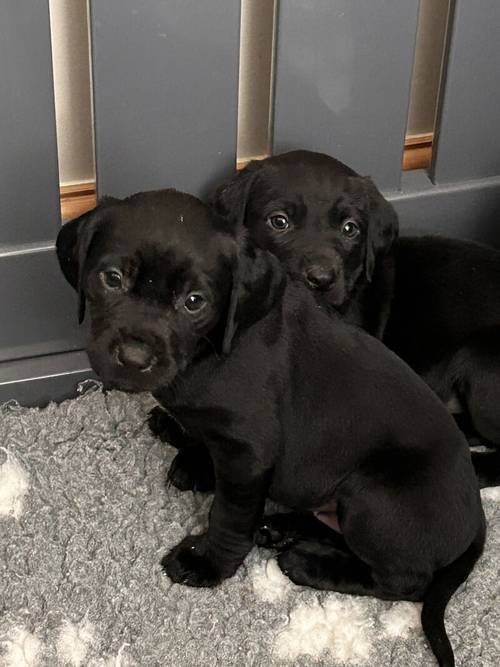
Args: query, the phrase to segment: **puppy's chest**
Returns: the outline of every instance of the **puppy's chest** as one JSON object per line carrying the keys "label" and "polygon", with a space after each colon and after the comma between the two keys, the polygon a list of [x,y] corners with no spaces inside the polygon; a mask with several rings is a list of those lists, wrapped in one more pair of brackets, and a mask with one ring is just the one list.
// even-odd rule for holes
{"label": "puppy's chest", "polygon": [[279,425],[274,402],[262,400],[262,396],[257,392],[248,391],[248,387],[243,383],[233,385],[212,382],[208,385],[198,384],[189,386],[189,391],[176,392],[175,396],[164,395],[159,398],[162,404],[187,434],[196,439],[204,442],[209,448],[230,441],[246,445],[246,449],[253,449],[257,455],[279,441]]}
{"label": "puppy's chest", "polygon": [[173,413],[186,430],[208,433],[218,431],[222,434],[237,438],[244,438],[249,430],[259,433],[261,438],[269,432],[268,425],[274,419],[277,409],[277,398],[273,372],[268,365],[248,354],[242,354],[238,351],[226,360],[208,359],[198,364],[176,383],[175,388],[161,393],[159,399],[168,410]]}

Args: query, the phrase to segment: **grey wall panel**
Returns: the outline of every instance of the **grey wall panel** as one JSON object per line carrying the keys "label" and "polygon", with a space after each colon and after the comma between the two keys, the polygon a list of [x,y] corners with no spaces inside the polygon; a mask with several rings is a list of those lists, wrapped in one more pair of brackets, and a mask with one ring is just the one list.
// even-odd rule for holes
{"label": "grey wall panel", "polygon": [[2,205],[0,212],[0,247],[16,243],[26,243],[54,238],[60,221],[59,204],[59,180],[58,175],[48,5],[48,1],[17,0],[0,2],[0,198]]}
{"label": "grey wall panel", "polygon": [[0,333],[0,361],[27,358],[81,348],[84,343],[76,321],[76,298],[70,287],[66,284],[57,264],[53,244],[60,225],[59,191],[48,1],[17,0],[0,3],[0,193],[2,204],[0,215],[0,306],[2,314]]}
{"label": "grey wall panel", "polygon": [[93,54],[97,181],[99,194],[125,195],[140,190],[172,186],[202,195],[222,174],[233,170],[235,165],[239,50],[239,2],[231,0],[111,0],[93,0],[91,13]]}
{"label": "grey wall panel", "polygon": [[452,20],[445,80],[442,89],[438,125],[438,133],[433,153],[434,161],[431,173],[435,183],[442,183],[500,175],[500,126],[498,110],[500,106],[500,0],[482,0],[479,4],[466,0],[456,0]]}
{"label": "grey wall panel", "polygon": [[49,246],[42,248],[29,248],[9,254],[0,255],[0,303],[2,310],[2,318],[0,330],[0,361],[9,360],[83,348],[83,333],[78,326],[76,294],[65,281],[59,268],[53,246]]}
{"label": "grey wall panel", "polygon": [[274,153],[300,147],[329,153],[345,162],[361,173],[371,175],[382,188],[395,189],[399,188],[419,3],[415,0],[285,0],[279,8],[275,89]]}
{"label": "grey wall panel", "polygon": [[404,172],[403,179],[403,191],[399,193],[389,193],[388,197],[392,202],[399,216],[401,234],[405,235],[438,234],[485,243],[500,248],[500,176],[435,186],[430,181],[424,170]]}
{"label": "grey wall panel", "polygon": [[52,401],[60,401],[77,395],[78,385],[88,379],[95,379],[95,375],[90,368],[89,362],[85,353],[81,352],[66,353],[10,362],[0,362],[0,407],[3,403],[13,400],[17,401],[24,406],[43,406]]}

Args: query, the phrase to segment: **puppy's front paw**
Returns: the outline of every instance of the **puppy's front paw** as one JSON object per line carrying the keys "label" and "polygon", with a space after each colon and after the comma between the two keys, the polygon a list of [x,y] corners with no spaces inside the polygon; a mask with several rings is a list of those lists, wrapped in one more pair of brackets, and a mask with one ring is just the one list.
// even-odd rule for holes
{"label": "puppy's front paw", "polygon": [[148,423],[151,432],[163,442],[170,442],[169,424],[171,420],[167,413],[160,407],[156,406],[149,412]]}
{"label": "puppy's front paw", "polygon": [[295,583],[299,585],[303,585],[306,578],[305,574],[308,563],[307,562],[307,556],[297,549],[290,549],[279,554],[277,561],[279,566],[283,573],[291,579]]}
{"label": "puppy's front paw", "polygon": [[259,546],[267,548],[282,549],[288,548],[298,539],[299,535],[293,526],[290,520],[291,514],[279,513],[276,514],[264,516],[261,524],[254,536],[254,542]]}
{"label": "puppy's front paw", "polygon": [[[323,588],[323,585],[317,585],[326,577],[321,571],[321,560],[319,560],[314,552],[314,546],[308,543],[299,541],[289,549],[281,552],[278,556],[277,561],[280,568],[285,575],[296,585],[309,586],[316,588]],[[333,562],[335,555],[335,550],[332,550],[331,556]]]}
{"label": "puppy's front paw", "polygon": [[205,536],[188,536],[162,559],[161,564],[166,573],[173,582],[195,587],[214,587],[227,577],[232,575],[236,569],[224,567],[209,555]]}
{"label": "puppy's front paw", "polygon": [[187,448],[180,450],[173,460],[167,475],[168,482],[181,491],[185,491],[190,490],[202,492],[208,492],[213,491],[215,484],[213,465],[208,456],[203,455],[199,456],[200,452],[191,450]]}
{"label": "puppy's front paw", "polygon": [[[280,553],[277,559],[278,564],[283,573],[289,577],[294,584],[329,590],[344,590],[336,587],[341,583],[345,589],[353,592],[357,589],[352,584],[353,578],[359,578],[360,585],[364,582],[365,586],[373,585],[370,569],[350,553],[341,549],[336,548],[330,545],[307,540],[299,540],[289,549]],[[358,584],[357,590],[361,590]]]}

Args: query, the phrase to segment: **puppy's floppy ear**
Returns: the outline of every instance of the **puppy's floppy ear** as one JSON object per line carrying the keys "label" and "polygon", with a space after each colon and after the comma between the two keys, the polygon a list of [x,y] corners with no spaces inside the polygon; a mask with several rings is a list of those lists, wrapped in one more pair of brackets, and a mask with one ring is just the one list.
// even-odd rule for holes
{"label": "puppy's floppy ear", "polygon": [[278,259],[270,253],[250,245],[245,236],[239,239],[237,253],[233,261],[232,276],[232,284],[222,343],[222,351],[225,355],[229,354],[236,331],[250,326],[265,315],[272,307],[283,287],[285,278],[283,269]]}
{"label": "puppy's floppy ear", "polygon": [[399,225],[397,215],[393,207],[382,195],[369,177],[350,177],[349,180],[354,192],[365,200],[361,206],[364,210],[368,223],[365,262],[365,273],[367,280],[371,282],[375,266],[377,255],[388,251],[398,235]]}
{"label": "puppy's floppy ear", "polygon": [[97,207],[63,225],[57,237],[56,246],[57,255],[61,269],[66,279],[78,293],[79,300],[78,309],[79,324],[83,322],[85,311],[85,295],[83,291],[82,279],[86,260],[95,231],[101,220],[103,209],[117,200],[110,198],[103,198]]}
{"label": "puppy's floppy ear", "polygon": [[261,161],[253,160],[243,169],[219,185],[209,198],[208,203],[218,215],[234,224],[244,224],[244,217],[241,219],[241,203],[247,199],[249,194],[248,187],[249,182],[253,182],[255,175],[262,167]]}
{"label": "puppy's floppy ear", "polygon": [[222,353],[229,354],[237,328],[246,328],[266,314],[274,303],[284,283],[284,271],[278,259],[270,253],[254,246],[250,243],[244,225],[248,200],[255,177],[255,170],[242,171],[235,178],[230,186],[231,191],[230,195],[224,194],[219,201],[219,205],[227,206],[225,214],[222,210],[217,213],[233,221],[233,233],[231,267],[232,284],[222,343]]}

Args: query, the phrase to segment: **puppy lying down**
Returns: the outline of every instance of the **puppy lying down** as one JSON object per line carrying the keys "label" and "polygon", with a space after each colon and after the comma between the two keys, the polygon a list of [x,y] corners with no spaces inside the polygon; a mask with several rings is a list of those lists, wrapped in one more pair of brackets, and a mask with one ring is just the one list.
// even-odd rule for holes
{"label": "puppy lying down", "polygon": [[[151,390],[167,411],[163,420],[180,449],[171,469],[171,479],[180,486],[196,486],[201,474],[205,488],[214,486],[215,494],[206,534],[188,537],[163,558],[164,569],[173,581],[193,586],[213,586],[233,575],[253,545],[257,528],[257,542],[279,547],[279,566],[294,582],[328,590],[398,600],[423,600],[422,624],[430,644],[441,666],[455,663],[444,626],[444,609],[453,592],[467,577],[481,553],[485,537],[484,515],[467,444],[439,399],[408,367],[374,338],[324,312],[307,288],[287,279],[275,257],[252,247],[194,197],[171,190],[138,194],[123,201],[109,200],[63,227],[57,241],[58,256],[67,280],[79,291],[81,320],[87,307],[90,318],[88,351],[93,367],[107,385],[131,391]],[[262,517],[267,497],[295,509],[293,514]],[[338,529],[340,534],[315,519],[313,512]]]}

